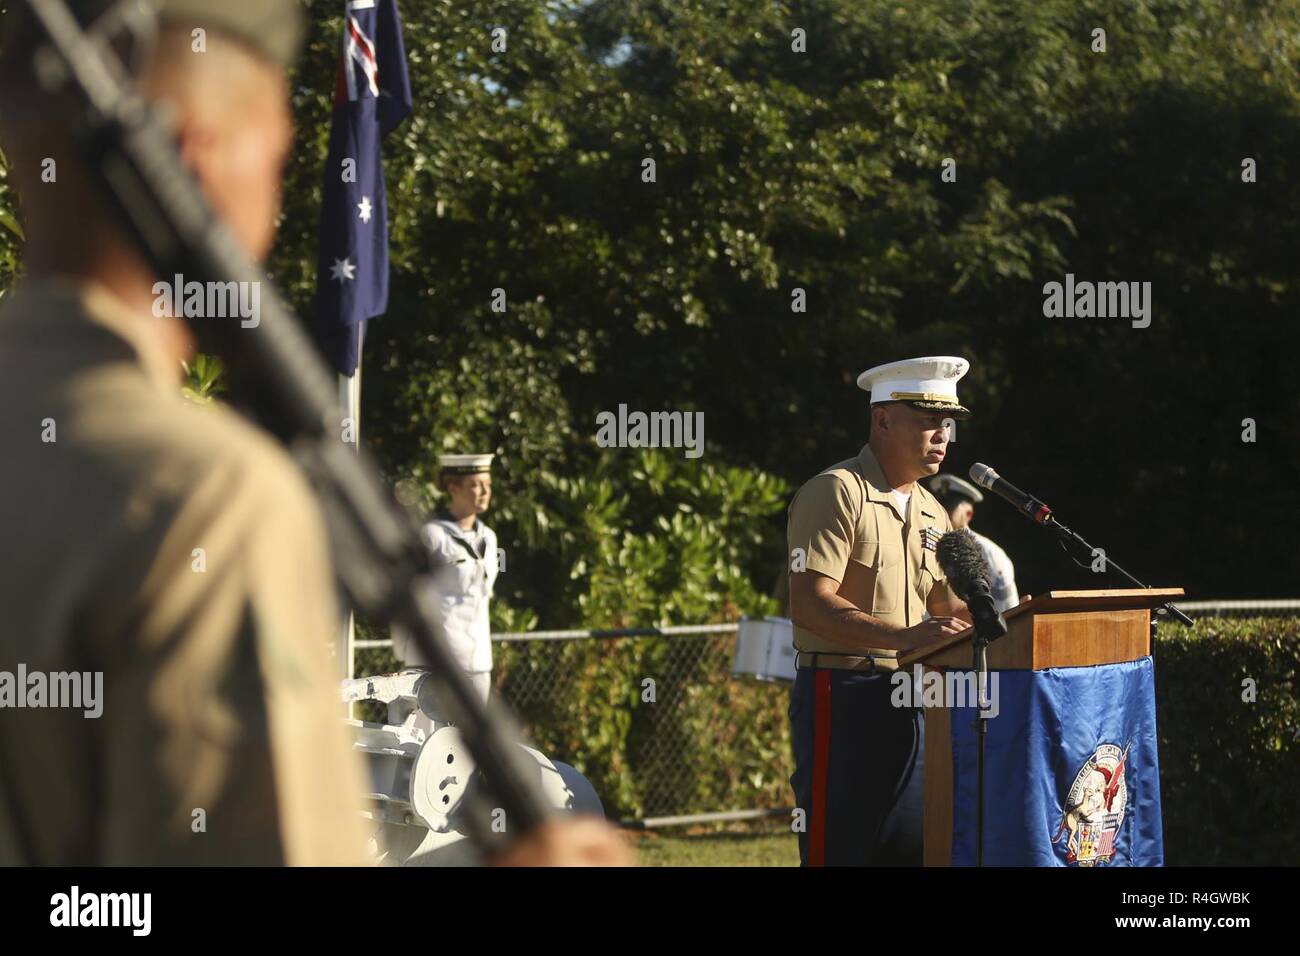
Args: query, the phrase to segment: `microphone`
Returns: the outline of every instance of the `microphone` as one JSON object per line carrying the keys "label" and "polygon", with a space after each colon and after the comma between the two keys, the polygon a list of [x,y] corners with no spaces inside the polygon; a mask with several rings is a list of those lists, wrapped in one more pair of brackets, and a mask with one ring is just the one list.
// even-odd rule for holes
{"label": "microphone", "polygon": [[988,581],[991,573],[980,546],[969,531],[963,529],[943,534],[936,547],[937,559],[954,593],[965,602],[970,610],[977,634],[988,641],[1007,633],[1005,621],[995,606]]}
{"label": "microphone", "polygon": [[1036,523],[1045,524],[1053,517],[1050,507],[1035,497],[1022,491],[1004,479],[991,467],[981,463],[976,463],[969,469],[969,476],[978,485],[1000,496]]}

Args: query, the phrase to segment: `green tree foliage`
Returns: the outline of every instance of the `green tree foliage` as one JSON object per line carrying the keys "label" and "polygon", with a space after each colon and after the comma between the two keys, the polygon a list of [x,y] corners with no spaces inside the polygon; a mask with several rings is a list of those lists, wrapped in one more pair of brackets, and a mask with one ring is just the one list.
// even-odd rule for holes
{"label": "green tree foliage", "polygon": [[213,402],[226,388],[223,377],[224,369],[223,363],[218,357],[205,354],[197,354],[192,362],[182,364],[185,380],[182,390],[183,395],[189,400],[200,405],[207,405]]}
{"label": "green tree foliage", "polygon": [[20,273],[20,254],[24,235],[17,209],[16,197],[9,183],[9,166],[2,150],[0,153],[0,297],[11,286]]}
{"label": "green tree foliage", "polygon": [[[723,619],[758,607],[782,563],[778,515],[787,485],[727,454],[724,442],[707,445],[704,459],[594,447],[595,414],[624,402],[645,410],[701,410],[655,340],[626,335],[637,314],[658,310],[634,286],[659,282],[635,248],[641,240],[619,237],[615,159],[606,147],[588,157],[581,141],[611,139],[619,119],[599,113],[619,98],[617,79],[587,48],[575,11],[510,2],[477,6],[407,3],[402,5],[416,113],[390,140],[387,160],[392,226],[393,293],[388,314],[370,327],[363,376],[363,434],[397,479],[411,479],[428,489],[441,451],[497,451],[493,513],[510,569],[498,584],[499,615],[513,621],[516,607],[553,626],[667,623]],[[303,308],[310,308],[319,187],[329,116],[327,99],[340,25],[336,16],[315,16],[310,49],[297,81],[300,146],[288,175],[286,213],[274,270]],[[490,28],[504,27],[507,52],[492,52]],[[639,383],[656,364],[664,376],[652,391]],[[627,149],[627,186],[635,191],[636,157]],[[504,290],[505,311],[491,308],[495,289]]]}
{"label": "green tree foliage", "polygon": [[[416,113],[388,145],[388,173],[393,210],[394,293],[389,315],[372,325],[366,351],[365,433],[395,475],[427,481],[436,452],[480,447],[500,453],[498,521],[512,546],[554,553],[556,494],[599,471],[627,489],[641,453],[593,448],[594,415],[618,407],[704,411],[710,461],[781,478],[792,488],[824,466],[854,453],[865,438],[865,401],[852,382],[862,367],[911,354],[954,351],[975,361],[962,392],[978,418],[961,427],[949,468],[990,459],[1046,496],[1114,557],[1154,583],[1183,583],[1200,596],[1280,593],[1295,580],[1296,559],[1270,553],[1251,575],[1224,576],[1209,555],[1262,555],[1260,530],[1230,502],[1251,501],[1259,518],[1287,510],[1300,470],[1284,431],[1300,410],[1283,363],[1297,344],[1295,270],[1288,249],[1296,224],[1297,13],[1292,5],[1187,0],[1141,5],[1111,2],[745,2],[616,0],[540,5],[527,0],[457,4],[403,2]],[[297,84],[300,131],[276,272],[308,305],[329,83],[339,24],[331,4],[316,3],[312,47]],[[1149,330],[1115,319],[1044,319],[1042,285],[1069,272],[1083,279],[1153,282],[1154,320]],[[1019,559],[1022,589],[1094,584],[993,502],[976,519]],[[752,580],[765,587],[782,561],[780,511],[766,517],[764,544],[742,561]],[[550,624],[575,624],[525,561],[511,587]],[[1258,443],[1240,441],[1244,417],[1258,420]],[[1259,182],[1242,182],[1244,158],[1257,160]],[[806,291],[807,312],[791,312],[793,290]],[[1092,52],[1095,29],[1106,29],[1107,52]],[[505,29],[506,52],[492,51],[494,27]],[[957,182],[941,180],[945,158],[956,161]],[[806,32],[806,53],[792,52],[796,27]],[[642,181],[645,160],[655,160],[655,183]],[[507,311],[491,308],[499,288]]]}

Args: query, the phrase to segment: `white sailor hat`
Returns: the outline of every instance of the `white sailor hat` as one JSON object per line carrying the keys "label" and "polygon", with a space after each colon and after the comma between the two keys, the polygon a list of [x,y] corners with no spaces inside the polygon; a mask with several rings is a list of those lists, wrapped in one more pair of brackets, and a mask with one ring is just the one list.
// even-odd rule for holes
{"label": "white sailor hat", "polygon": [[984,497],[981,491],[974,485],[958,476],[949,474],[938,474],[931,479],[928,486],[931,493],[945,505],[950,507],[958,501],[964,499],[976,504],[982,502]]}
{"label": "white sailor hat", "polygon": [[450,454],[448,455],[440,455],[438,461],[440,469],[449,474],[462,475],[489,473],[494,454]]}
{"label": "white sailor hat", "polygon": [[878,366],[863,372],[857,379],[858,388],[871,392],[871,404],[895,401],[902,401],[920,409],[943,412],[958,420],[968,419],[972,413],[959,403],[955,384],[969,369],[969,362],[963,358],[951,356],[929,356],[898,361]]}

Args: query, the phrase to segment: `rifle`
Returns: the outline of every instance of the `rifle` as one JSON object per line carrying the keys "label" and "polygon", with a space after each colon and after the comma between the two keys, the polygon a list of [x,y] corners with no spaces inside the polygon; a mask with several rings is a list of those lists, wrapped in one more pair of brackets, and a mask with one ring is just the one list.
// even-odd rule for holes
{"label": "rifle", "polygon": [[237,322],[186,318],[202,350],[222,357],[231,375],[232,388],[259,424],[283,442],[314,484],[326,517],[339,585],[353,606],[368,616],[407,629],[430,667],[434,694],[477,762],[483,783],[466,817],[470,836],[481,851],[500,849],[501,840],[491,835],[487,820],[494,808],[505,811],[507,843],[524,836],[551,815],[534,764],[520,746],[505,707],[494,701],[484,705],[453,657],[437,611],[426,599],[428,561],[415,519],[394,500],[367,454],[345,443],[333,377],[300,324],[264,272],[248,258],[223,223],[215,217],[192,174],[185,167],[161,115],[140,96],[117,55],[82,29],[64,0],[26,0],[49,45],[37,50],[33,62],[38,80],[49,95],[71,95],[79,115],[76,131],[82,154],[103,195],[159,276],[181,275],[199,282],[257,282],[261,290],[261,318],[256,327],[244,328]]}

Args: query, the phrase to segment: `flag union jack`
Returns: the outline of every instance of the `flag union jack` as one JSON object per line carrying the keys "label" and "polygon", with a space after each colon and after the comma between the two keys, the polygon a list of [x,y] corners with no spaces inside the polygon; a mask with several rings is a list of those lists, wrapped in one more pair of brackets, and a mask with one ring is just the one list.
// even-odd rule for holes
{"label": "flag union jack", "polygon": [[[336,88],[335,103],[339,103],[346,95],[346,102],[358,100],[358,87],[356,70],[343,68],[347,64],[355,64],[364,76],[366,89],[370,96],[377,98],[380,93],[378,78],[378,67],[374,44],[366,34],[356,16],[350,13],[346,19],[343,55],[343,63],[338,73],[339,82]],[[373,2],[365,5],[373,8]]]}

